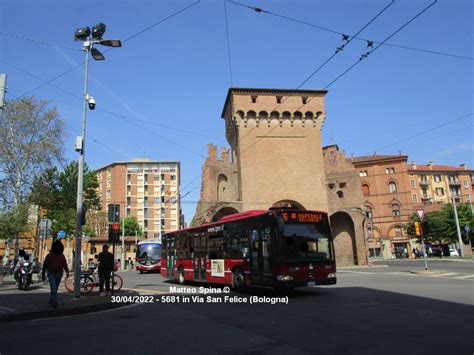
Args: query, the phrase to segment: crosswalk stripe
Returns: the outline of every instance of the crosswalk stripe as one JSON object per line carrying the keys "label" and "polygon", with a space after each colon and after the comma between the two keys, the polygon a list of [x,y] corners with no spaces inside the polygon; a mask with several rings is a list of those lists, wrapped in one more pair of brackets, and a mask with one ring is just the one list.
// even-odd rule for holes
{"label": "crosswalk stripe", "polygon": [[432,277],[442,277],[447,276],[458,275],[458,273],[440,273],[442,274],[429,275]]}
{"label": "crosswalk stripe", "polygon": [[456,277],[454,278],[457,279],[463,279],[474,278],[474,274],[470,274],[472,275],[467,275]]}

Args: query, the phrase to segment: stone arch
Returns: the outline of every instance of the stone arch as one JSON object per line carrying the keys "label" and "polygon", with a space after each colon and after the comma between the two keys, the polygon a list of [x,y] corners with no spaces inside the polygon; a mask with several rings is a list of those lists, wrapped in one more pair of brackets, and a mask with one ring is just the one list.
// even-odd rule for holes
{"label": "stone arch", "polygon": [[248,111],[246,116],[248,120],[249,119],[256,119],[256,112],[252,110]]}
{"label": "stone arch", "polygon": [[243,119],[245,115],[245,114],[242,110],[238,110],[235,114],[237,116],[241,119]]}
{"label": "stone arch", "polygon": [[230,190],[227,176],[224,174],[220,174],[218,175],[217,184],[217,199],[219,202],[222,201],[229,201],[230,199]]}
{"label": "stone arch", "polygon": [[295,111],[293,115],[295,119],[302,119],[303,116],[301,112],[299,111]]}
{"label": "stone arch", "polygon": [[358,258],[356,245],[354,221],[348,213],[340,211],[333,214],[330,218],[333,235],[335,253],[337,265],[343,266],[346,265],[358,265]]}
{"label": "stone arch", "polygon": [[239,213],[239,211],[232,207],[223,207],[216,212],[212,218],[211,222],[216,222],[220,220],[221,218],[232,214]]}
{"label": "stone arch", "polygon": [[388,228],[388,229],[387,233],[390,238],[394,238],[403,236],[403,225],[399,223],[397,223],[392,225]]}
{"label": "stone arch", "polygon": [[276,202],[270,207],[275,208],[288,208],[302,210],[306,210],[306,208],[298,202],[293,200],[281,200]]}
{"label": "stone arch", "polygon": [[269,115],[267,111],[260,111],[258,116],[260,120],[261,119],[266,119],[270,116]]}
{"label": "stone arch", "polygon": [[291,113],[288,111],[284,111],[282,114],[282,118],[285,119],[290,119],[291,117]]}
{"label": "stone arch", "polygon": [[277,111],[272,111],[270,115],[270,118],[273,119],[279,119],[280,117],[280,113]]}
{"label": "stone arch", "polygon": [[305,113],[305,118],[308,119],[313,119],[314,115],[313,113],[308,111],[308,112]]}

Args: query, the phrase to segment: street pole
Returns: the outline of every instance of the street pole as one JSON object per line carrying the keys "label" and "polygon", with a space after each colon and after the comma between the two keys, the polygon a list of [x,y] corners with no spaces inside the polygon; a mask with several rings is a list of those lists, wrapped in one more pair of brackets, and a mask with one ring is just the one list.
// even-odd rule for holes
{"label": "street pole", "polygon": [[77,199],[76,222],[75,248],[74,269],[74,298],[80,298],[80,284],[81,262],[80,263],[81,251],[82,225],[83,197],[84,161],[85,147],[86,117],[88,98],[87,90],[88,80],[88,74],[89,52],[92,45],[90,41],[83,44],[86,52],[84,87],[82,125],[82,137],[81,135],[82,142],[79,159],[78,168],[78,180]]}
{"label": "street pole", "polygon": [[425,270],[428,270],[428,268],[426,256],[426,252],[425,248],[424,239],[423,233],[421,233],[422,249],[423,258],[424,260]]}
{"label": "street pole", "polygon": [[[125,228],[125,216],[124,217],[122,221],[122,254],[121,265],[121,269],[124,270],[125,258],[125,253],[124,240],[125,232],[124,234]],[[124,212],[124,216],[125,214]]]}
{"label": "street pole", "polygon": [[376,255],[375,240],[373,224],[373,218],[371,218],[371,235],[373,240],[374,246],[373,251],[374,255],[374,259],[377,259]]}
{"label": "street pole", "polygon": [[463,243],[462,242],[461,234],[458,216],[456,204],[455,199],[455,197],[459,197],[457,195],[453,195],[452,198],[452,203],[453,203],[455,219],[457,232],[459,246],[460,248],[461,257],[464,257]]}

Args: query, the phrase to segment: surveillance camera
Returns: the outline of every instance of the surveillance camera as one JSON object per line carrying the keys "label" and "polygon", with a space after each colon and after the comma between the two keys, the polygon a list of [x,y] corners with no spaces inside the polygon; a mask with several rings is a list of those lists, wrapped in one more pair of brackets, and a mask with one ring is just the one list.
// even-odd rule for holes
{"label": "surveillance camera", "polygon": [[91,96],[89,96],[88,101],[89,108],[90,110],[94,110],[96,106],[96,103],[93,97]]}

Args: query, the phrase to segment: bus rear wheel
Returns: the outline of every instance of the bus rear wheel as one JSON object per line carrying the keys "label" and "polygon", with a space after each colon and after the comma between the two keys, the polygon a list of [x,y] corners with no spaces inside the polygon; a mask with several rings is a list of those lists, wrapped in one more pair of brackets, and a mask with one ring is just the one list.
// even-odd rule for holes
{"label": "bus rear wheel", "polygon": [[179,267],[178,272],[178,282],[180,285],[184,285],[185,284],[185,280],[184,271],[183,267]]}
{"label": "bus rear wheel", "polygon": [[242,269],[240,268],[238,268],[234,270],[233,275],[233,286],[236,291],[240,291],[239,292],[244,290],[246,286],[245,285],[245,275]]}

